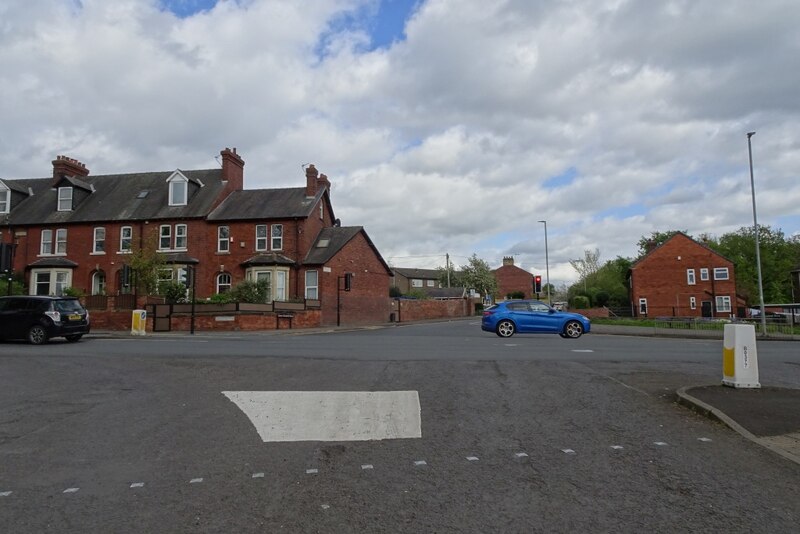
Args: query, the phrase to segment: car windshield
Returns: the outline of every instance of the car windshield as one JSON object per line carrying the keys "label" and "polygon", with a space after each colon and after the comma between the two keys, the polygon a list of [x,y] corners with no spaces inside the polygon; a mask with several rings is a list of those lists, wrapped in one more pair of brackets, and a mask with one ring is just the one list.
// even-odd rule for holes
{"label": "car windshield", "polygon": [[82,313],[83,309],[79,301],[74,299],[68,300],[58,300],[54,302],[54,306],[56,311],[63,313]]}

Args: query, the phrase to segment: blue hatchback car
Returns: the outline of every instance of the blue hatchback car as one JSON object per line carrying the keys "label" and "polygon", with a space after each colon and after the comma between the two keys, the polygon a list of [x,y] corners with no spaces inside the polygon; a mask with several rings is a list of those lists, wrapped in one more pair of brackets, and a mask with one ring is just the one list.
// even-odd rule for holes
{"label": "blue hatchback car", "polygon": [[482,330],[496,333],[500,337],[509,337],[516,333],[556,333],[565,338],[578,338],[584,333],[590,332],[590,320],[581,314],[559,311],[538,300],[512,300],[498,303],[484,310],[481,325]]}

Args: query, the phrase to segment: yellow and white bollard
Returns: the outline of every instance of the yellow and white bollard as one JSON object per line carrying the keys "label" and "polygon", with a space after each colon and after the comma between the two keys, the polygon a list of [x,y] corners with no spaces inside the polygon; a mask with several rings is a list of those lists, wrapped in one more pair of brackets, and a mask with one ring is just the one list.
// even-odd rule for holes
{"label": "yellow and white bollard", "polygon": [[131,335],[139,335],[144,336],[146,333],[146,310],[133,310],[132,320]]}
{"label": "yellow and white bollard", "polygon": [[755,327],[751,325],[726,324],[724,328],[723,355],[723,385],[739,388],[760,388],[755,331]]}

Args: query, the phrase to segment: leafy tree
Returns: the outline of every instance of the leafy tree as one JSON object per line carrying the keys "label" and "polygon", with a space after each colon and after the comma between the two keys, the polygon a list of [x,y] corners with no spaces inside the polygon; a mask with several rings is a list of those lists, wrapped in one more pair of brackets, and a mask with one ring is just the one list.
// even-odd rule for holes
{"label": "leafy tree", "polygon": [[441,285],[444,288],[448,287],[448,273],[449,275],[449,287],[463,287],[464,285],[462,278],[462,273],[456,270],[456,266],[452,263],[450,263],[449,268],[440,266],[436,269],[438,272],[438,281]]}
{"label": "leafy tree", "polygon": [[159,277],[159,271],[164,268],[165,262],[163,255],[157,251],[157,236],[153,235],[145,238],[141,246],[137,245],[132,246],[131,253],[127,257],[126,265],[130,267],[133,272],[134,280],[137,286],[138,290],[147,294],[154,294],[158,291]]}
{"label": "leafy tree", "polygon": [[497,291],[497,282],[494,275],[486,261],[479,258],[474,253],[469,259],[467,265],[462,267],[460,281],[463,286],[477,291],[483,295],[495,295]]}
{"label": "leafy tree", "polygon": [[183,303],[187,302],[187,289],[184,283],[172,281],[161,281],[158,286],[159,295],[163,295],[167,303]]}
{"label": "leafy tree", "polygon": [[600,252],[597,248],[594,251],[588,250],[583,251],[585,255],[583,259],[568,260],[570,264],[578,273],[580,278],[578,279],[584,284],[584,288],[586,288],[588,277],[598,271],[600,267],[599,260],[600,256]]}
{"label": "leafy tree", "polygon": [[570,300],[579,295],[586,297],[590,305],[620,307],[629,305],[629,288],[627,274],[633,261],[628,258],[618,257],[613,260],[609,260],[594,272],[587,275],[586,278],[574,284],[568,289],[568,299]]}
{"label": "leafy tree", "polygon": [[[759,225],[759,238],[764,299],[766,303],[775,303],[790,302],[792,295],[792,284],[790,271],[800,263],[800,239],[794,238],[787,239],[780,229],[774,230],[770,227]],[[712,240],[707,243],[711,248],[734,262],[736,275],[737,292],[746,298],[751,305],[759,302],[755,244],[755,235],[752,227],[746,226],[735,232],[722,235],[718,240]]]}

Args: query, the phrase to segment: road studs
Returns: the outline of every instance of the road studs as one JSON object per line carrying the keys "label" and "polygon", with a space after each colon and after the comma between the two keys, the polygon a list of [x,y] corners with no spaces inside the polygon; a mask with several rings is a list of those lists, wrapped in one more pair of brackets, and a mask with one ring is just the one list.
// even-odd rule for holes
{"label": "road studs", "polygon": [[468,456],[467,455],[466,460],[470,462],[475,462],[479,461],[479,458],[476,456]]}
{"label": "road studs", "polygon": [[78,492],[80,488],[76,487],[72,487],[64,490],[62,493],[66,494]]}
{"label": "road studs", "polygon": [[572,449],[561,449],[562,452],[569,455],[572,455],[577,454],[575,453],[577,452]]}
{"label": "road studs", "polygon": [[135,482],[137,483],[132,483],[130,486],[130,488],[140,488],[144,486],[144,483],[142,482]]}
{"label": "road studs", "polygon": [[194,478],[189,481],[190,484],[195,484],[202,483],[204,479],[202,478]]}
{"label": "road studs", "polygon": [[422,466],[426,466],[427,464],[428,463],[424,460],[416,460],[418,461],[414,461],[414,466],[418,466],[416,467]]}

